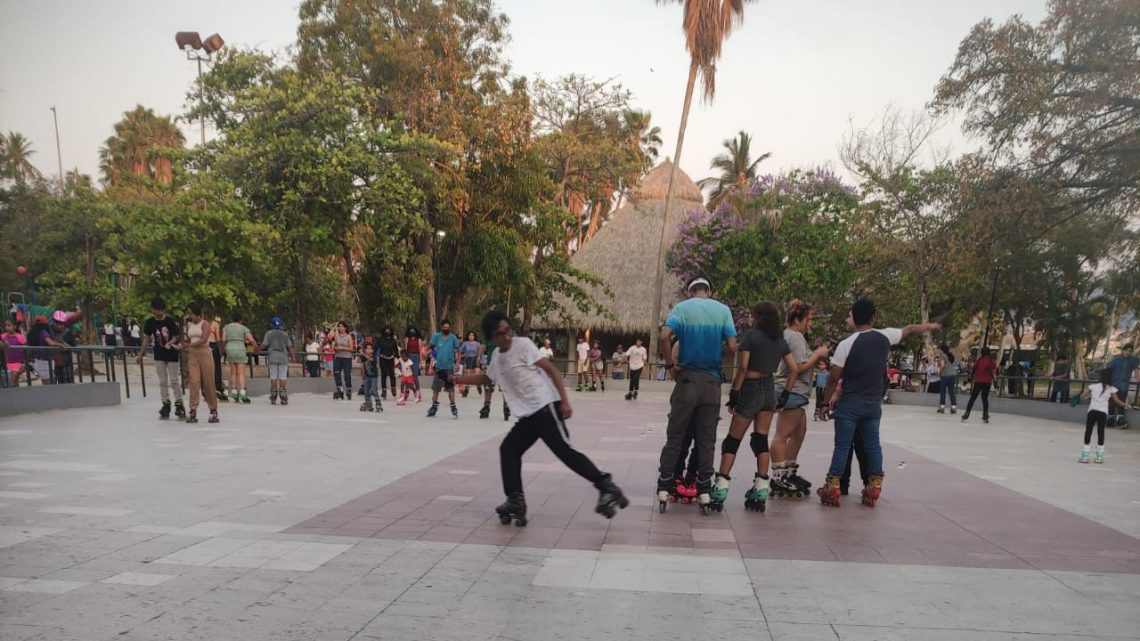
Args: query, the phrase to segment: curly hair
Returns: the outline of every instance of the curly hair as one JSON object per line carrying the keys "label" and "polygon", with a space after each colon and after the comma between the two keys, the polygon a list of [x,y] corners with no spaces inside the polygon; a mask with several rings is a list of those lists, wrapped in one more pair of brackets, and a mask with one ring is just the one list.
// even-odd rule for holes
{"label": "curly hair", "polygon": [[775,340],[781,336],[779,309],[776,304],[770,301],[762,301],[754,306],[752,310],[753,326],[761,331],[771,339]]}

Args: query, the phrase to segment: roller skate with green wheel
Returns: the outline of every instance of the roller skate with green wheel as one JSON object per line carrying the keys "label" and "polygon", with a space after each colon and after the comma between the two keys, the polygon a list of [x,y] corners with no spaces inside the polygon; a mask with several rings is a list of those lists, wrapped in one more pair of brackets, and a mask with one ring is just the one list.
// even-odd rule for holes
{"label": "roller skate with green wheel", "polygon": [[1079,458],[1079,463],[1086,464],[1090,463],[1090,451],[1086,446],[1081,452]]}
{"label": "roller skate with green wheel", "polygon": [[765,512],[769,493],[769,478],[757,474],[754,479],[754,484],[745,495],[745,509],[751,511]]}
{"label": "roller skate with green wheel", "polygon": [[731,482],[731,477],[726,474],[717,473],[710,494],[709,509],[712,511],[721,512],[729,494]]}

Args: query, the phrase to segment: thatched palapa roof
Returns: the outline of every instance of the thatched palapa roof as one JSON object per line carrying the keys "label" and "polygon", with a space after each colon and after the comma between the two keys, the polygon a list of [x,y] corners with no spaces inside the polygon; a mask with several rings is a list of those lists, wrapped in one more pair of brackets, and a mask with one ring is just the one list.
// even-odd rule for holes
{"label": "thatched palapa roof", "polygon": [[[653,317],[655,272],[669,179],[673,164],[668,158],[646,175],[624,206],[614,213],[610,221],[572,257],[571,262],[575,267],[601,278],[614,296],[608,297],[603,286],[588,287],[596,302],[607,308],[614,318],[608,318],[600,314],[583,314],[567,301],[560,301],[566,309],[572,326],[617,333],[647,333],[655,323]],[[673,207],[667,217],[666,247],[673,242],[678,227],[692,210],[703,209],[703,195],[695,183],[683,171],[677,170]],[[665,272],[663,317],[679,299],[683,285],[675,276]],[[567,323],[552,319],[539,323],[551,328],[565,327]]]}

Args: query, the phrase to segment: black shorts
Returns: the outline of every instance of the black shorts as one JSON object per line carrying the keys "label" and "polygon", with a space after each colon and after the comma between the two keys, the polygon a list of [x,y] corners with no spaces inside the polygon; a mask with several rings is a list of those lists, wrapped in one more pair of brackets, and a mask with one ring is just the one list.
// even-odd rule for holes
{"label": "black shorts", "polygon": [[762,412],[770,412],[775,410],[776,398],[774,381],[772,377],[757,379],[746,379],[743,384],[739,393],[738,403],[734,412],[745,417],[751,418]]}
{"label": "black shorts", "polygon": [[477,357],[463,357],[463,365],[465,370],[469,370],[474,369],[478,366],[478,361]]}
{"label": "black shorts", "polygon": [[432,380],[432,384],[431,388],[433,392],[438,392],[445,389],[449,390],[453,387],[450,383],[445,385],[444,381],[439,376],[440,373],[445,373],[450,376],[454,373],[453,370],[447,369],[436,369],[436,375]]}

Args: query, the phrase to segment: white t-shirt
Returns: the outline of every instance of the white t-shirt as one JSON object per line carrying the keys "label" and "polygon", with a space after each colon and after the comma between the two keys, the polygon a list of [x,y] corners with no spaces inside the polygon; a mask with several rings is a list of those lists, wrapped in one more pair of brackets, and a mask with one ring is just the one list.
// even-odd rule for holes
{"label": "white t-shirt", "polygon": [[554,359],[554,353],[552,349],[548,347],[544,346],[539,348],[539,353],[544,357],[550,359]]}
{"label": "white t-shirt", "polygon": [[131,325],[130,330],[130,335],[132,339],[139,339],[141,336],[141,331],[140,327],[137,323]]}
{"label": "white t-shirt", "polygon": [[404,360],[398,360],[399,368],[401,377],[410,377],[414,376],[413,362],[409,359]]}
{"label": "white t-shirt", "polygon": [[103,331],[105,335],[112,336],[116,334],[115,327],[112,323],[108,323],[104,325]]}
{"label": "white t-shirt", "polygon": [[305,359],[307,361],[319,361],[321,356],[321,348],[320,343],[314,340],[306,345],[305,350],[307,353]]}
{"label": "white t-shirt", "polygon": [[631,370],[639,370],[643,368],[647,361],[647,350],[643,347],[635,346],[630,347],[625,353],[625,357],[628,359],[628,363]]}
{"label": "white t-shirt", "polygon": [[1089,411],[1099,411],[1107,414],[1109,409],[1110,397],[1117,393],[1118,389],[1111,385],[1107,386],[1097,383],[1089,386],[1090,398],[1090,402]]}
{"label": "white t-shirt", "polygon": [[557,389],[547,374],[536,365],[543,357],[536,346],[528,337],[513,337],[509,350],[497,349],[492,356],[486,374],[491,379],[498,385],[505,395],[513,414],[523,417],[532,415],[560,399]]}
{"label": "white t-shirt", "polygon": [[590,349],[588,344],[584,341],[578,343],[576,347],[577,355],[579,361],[587,361]]}

